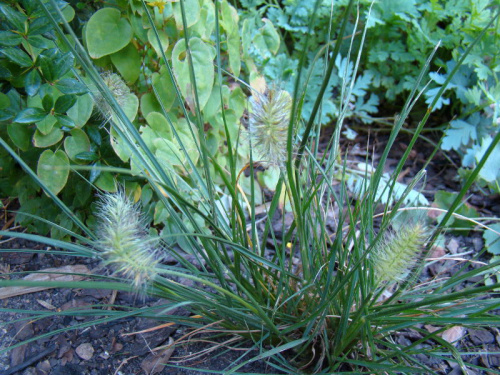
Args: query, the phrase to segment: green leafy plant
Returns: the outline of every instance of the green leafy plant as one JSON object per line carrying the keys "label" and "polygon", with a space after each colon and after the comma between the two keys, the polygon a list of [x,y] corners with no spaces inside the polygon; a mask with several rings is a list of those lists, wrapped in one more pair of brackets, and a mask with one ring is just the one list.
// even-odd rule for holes
{"label": "green leafy plant", "polygon": [[[359,89],[353,93],[350,116],[358,118],[365,123],[386,123],[385,119],[373,119],[382,98],[385,107],[395,111],[406,94],[413,89],[426,58],[439,42],[440,47],[431,66],[429,89],[425,93],[427,106],[433,102],[450,72],[454,69],[464,50],[477,36],[489,22],[499,6],[493,1],[472,2],[460,0],[442,2],[418,0],[406,1],[376,1],[359,1],[358,11],[351,14],[348,26],[349,32],[355,32],[357,18],[370,29],[366,39],[367,48],[359,67],[360,74],[354,84]],[[500,36],[497,25],[490,24],[487,34],[474,48],[446,86],[444,94],[439,97],[432,109],[439,112],[436,122],[441,125],[445,117],[445,124],[439,129],[445,132],[441,145],[442,150],[458,152],[462,160],[461,177],[474,168],[498,130],[499,106],[499,94],[498,55],[491,53],[491,46],[498,45]],[[311,52],[310,62],[329,38],[330,20],[338,20],[346,6],[346,2],[294,0],[286,0],[280,6],[268,1],[241,2],[247,9],[246,14],[254,14],[256,5],[281,31],[289,49],[283,48],[277,56],[269,58],[264,69],[265,74],[272,79],[292,80],[306,41]],[[336,67],[339,79],[334,75],[329,84],[322,108],[321,121],[325,124],[338,117],[338,94],[344,77],[350,82],[352,68],[346,69],[339,55]],[[302,114],[307,117],[321,85],[322,63],[310,65],[309,89],[304,101]],[[479,176],[478,183],[494,192],[499,192],[499,169],[491,162],[484,167]],[[351,48],[347,40],[341,50],[341,56],[345,56]],[[317,20],[313,29],[308,29],[309,22],[313,17]],[[421,80],[419,89],[423,89],[427,82]],[[496,149],[496,158],[500,157],[500,149]],[[371,6],[371,18],[366,17]]]}
{"label": "green leafy plant", "polygon": [[[384,176],[384,168],[392,146],[420,95],[418,89],[432,58],[427,59],[391,133],[377,166],[364,176],[364,188],[356,199],[349,195],[345,179],[347,164],[338,165],[340,135],[352,101],[354,82],[346,82],[339,105],[339,115],[328,149],[319,151],[319,111],[343,40],[354,1],[349,2],[331,50],[321,57],[328,60],[322,84],[305,125],[302,121],[303,75],[307,69],[305,56],[299,61],[294,90],[287,95],[283,89],[252,90],[253,99],[249,105],[251,131],[247,139],[238,121],[243,114],[239,100],[230,100],[238,91],[234,59],[223,60],[222,48],[230,44],[224,18],[235,13],[226,1],[141,2],[132,0],[125,6],[136,19],[129,23],[118,8],[104,8],[93,15],[86,27],[87,50],[80,44],[54,1],[38,2],[59,35],[62,49],[68,48],[95,93],[105,98],[113,147],[121,158],[130,162],[130,168],[100,167],[101,171],[132,177],[138,185],[104,194],[99,207],[100,231],[83,223],[2,137],[0,144],[85,235],[61,228],[74,242],[49,239],[39,235],[0,231],[4,235],[57,244],[61,254],[97,257],[116,271],[112,276],[96,276],[93,281],[49,283],[57,287],[102,288],[143,292],[172,301],[163,305],[163,312],[182,305],[198,318],[166,315],[157,317],[208,330],[215,325],[253,341],[262,353],[225,372],[231,374],[244,364],[261,359],[283,373],[434,372],[415,357],[421,353],[455,362],[465,371],[467,366],[454,346],[439,336],[445,329],[458,324],[468,327],[499,325],[499,317],[490,312],[500,304],[498,298],[490,294],[500,284],[470,286],[457,290],[461,282],[498,266],[499,262],[469,270],[466,264],[449,278],[422,284],[417,280],[425,262],[413,260],[417,253],[422,259],[473,183],[500,140],[498,133],[434,230],[427,232],[426,224],[418,221],[391,236],[391,226],[415,184],[411,184],[390,204],[386,202],[380,221],[374,211],[382,199],[378,187],[384,185],[391,198],[399,176],[430,114],[425,115],[391,176]],[[128,47],[130,34],[139,21],[148,22],[153,48],[143,52],[157,58],[160,73],[145,70],[142,83],[151,85],[153,96],[142,95],[138,105],[143,122],[115,97],[113,87],[119,80],[101,75],[93,63],[105,64],[106,57],[91,41],[97,22],[101,17],[122,30],[124,40],[115,40],[114,46]],[[275,191],[261,218],[255,209],[262,190],[253,177],[262,162],[279,164]],[[270,23],[262,20],[258,30],[251,28],[244,38],[256,48],[274,46]],[[146,210],[153,200],[156,226],[166,247],[155,247],[159,234],[142,225],[138,207],[133,204],[138,196]],[[68,329],[132,315],[148,314],[149,309],[112,313],[98,306],[83,311],[101,318]],[[423,338],[410,345],[402,345],[392,338],[404,328],[418,329]],[[262,82],[257,73],[259,64],[243,53],[250,88]],[[164,48],[161,31],[173,22],[179,38],[171,50]],[[166,251],[178,261],[176,266],[163,265],[160,258]],[[223,148],[224,152],[215,152],[207,124],[217,127],[215,149]],[[214,27],[209,31],[196,23],[201,19],[214,19]],[[284,201],[291,207],[292,221],[287,223],[283,217]],[[0,280],[0,285],[30,285],[24,280]],[[423,323],[440,327],[432,333],[417,328]],[[328,212],[334,212],[333,232],[328,229]],[[172,87],[174,97],[158,95],[167,87]],[[352,39],[363,45],[366,29]],[[280,237],[276,230],[275,217],[282,217]],[[434,107],[446,87],[446,81],[432,103]],[[465,50],[461,64],[481,35]],[[430,349],[417,348],[419,343],[433,343]],[[356,77],[359,57],[353,65],[352,77]],[[249,173],[248,186],[243,185],[245,171]],[[192,281],[192,286],[178,282],[179,278]],[[340,174],[340,183],[335,187],[331,182]],[[173,245],[180,238],[183,242],[182,248]],[[448,76],[449,83],[460,64]],[[47,156],[58,161],[57,152]],[[202,38],[209,34],[213,45]],[[64,171],[57,164],[52,171]],[[171,83],[157,84],[160,78]],[[30,320],[38,312],[28,312]]]}

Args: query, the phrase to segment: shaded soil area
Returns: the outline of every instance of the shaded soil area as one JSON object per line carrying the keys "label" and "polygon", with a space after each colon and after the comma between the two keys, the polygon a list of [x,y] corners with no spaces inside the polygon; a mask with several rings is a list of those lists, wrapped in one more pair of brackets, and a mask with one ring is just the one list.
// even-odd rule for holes
{"label": "shaded soil area", "polygon": [[[131,293],[92,289],[51,289],[7,298],[0,301],[3,309],[33,310],[42,314],[27,319],[25,314],[0,312],[0,342],[3,348],[35,338],[32,342],[16,347],[0,356],[0,374],[40,375],[45,374],[57,375],[86,374],[92,375],[125,374],[181,374],[192,375],[206,373],[195,369],[209,369],[213,371],[223,371],[235,363],[241,355],[244,361],[256,356],[258,352],[250,349],[251,344],[232,337],[217,337],[216,333],[192,334],[186,328],[176,325],[160,328],[164,323],[165,309],[161,306],[168,301],[139,297]],[[29,255],[14,252],[1,254],[0,266],[4,268],[2,277],[8,277],[9,272],[28,272],[63,266],[72,267],[80,271],[85,268],[92,270],[99,266],[95,261],[83,258],[73,258],[41,254]],[[93,325],[92,321],[99,317],[56,316],[52,313],[88,308],[98,304],[108,304],[139,307],[159,306],[157,310],[150,313],[153,318],[128,317]],[[22,249],[27,248],[44,250],[43,246],[27,241],[15,239],[7,242],[3,239],[2,248]],[[240,372],[272,373],[271,368],[262,363],[253,363],[242,368]],[[188,311],[177,309],[167,313],[175,315],[188,315]],[[173,351],[163,348],[179,340]],[[43,337],[46,333],[65,330],[57,334]],[[167,361],[170,366],[163,366]]]}

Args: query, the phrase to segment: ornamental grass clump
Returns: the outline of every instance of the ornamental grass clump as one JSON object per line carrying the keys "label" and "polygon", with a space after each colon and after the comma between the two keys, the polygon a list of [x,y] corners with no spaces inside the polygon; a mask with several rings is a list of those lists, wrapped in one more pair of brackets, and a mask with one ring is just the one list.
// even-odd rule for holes
{"label": "ornamental grass clump", "polygon": [[[0,231],[1,236],[19,237],[53,245],[59,255],[96,257],[115,271],[113,275],[93,275],[81,282],[51,282],[52,287],[96,288],[146,293],[167,302],[153,308],[126,306],[89,306],[83,313],[96,319],[66,327],[70,330],[131,316],[154,317],[166,325],[179,323],[200,331],[239,336],[242,345],[252,342],[259,355],[243,349],[239,362],[222,371],[232,375],[244,365],[261,359],[279,373],[431,373],[435,370],[417,359],[425,354],[446,363],[455,363],[465,371],[464,355],[439,335],[447,328],[459,324],[467,328],[500,326],[500,317],[491,312],[500,305],[500,298],[493,294],[500,284],[457,286],[500,265],[500,260],[476,269],[465,262],[448,279],[419,280],[419,271],[426,266],[426,255],[500,139],[497,135],[455,199],[450,211],[427,236],[423,223],[410,225],[391,235],[390,230],[424,171],[420,171],[396,199],[383,201],[383,197],[392,195],[412,150],[432,111],[426,111],[392,173],[386,174],[388,157],[414,105],[420,102],[418,88],[425,80],[430,56],[393,126],[375,167],[363,174],[362,192],[354,196],[348,189],[347,176],[352,170],[350,161],[340,151],[340,140],[355,84],[347,80],[338,84],[341,106],[326,145],[320,125],[321,110],[339,51],[349,51],[345,59],[352,59],[350,78],[355,76],[362,55],[350,49],[364,44],[366,29],[359,33],[356,22],[352,23],[355,0],[349,1],[332,43],[317,51],[309,51],[305,42],[292,93],[273,88],[246,103],[241,81],[261,82],[255,61],[247,55],[270,45],[269,60],[280,48],[273,38],[280,35],[256,13],[238,25],[238,12],[226,1],[196,0],[167,3],[161,13],[143,1],[120,1],[126,9],[106,8],[98,11],[135,37],[122,42],[129,53],[140,40],[149,40],[143,50],[145,58],[153,57],[151,81],[146,69],[133,77],[151,86],[134,99],[134,113],[128,117],[58,8],[56,0],[36,2],[52,22],[60,46],[73,54],[81,73],[98,88],[112,110],[114,139],[125,165],[70,165],[78,173],[99,171],[119,180],[126,189],[113,193],[116,186],[109,183],[96,212],[100,223],[96,228],[80,221],[10,145],[0,137],[0,143],[81,231],[61,228],[72,241],[57,241],[37,235]],[[314,70],[324,72],[308,121],[302,122],[302,106]],[[429,107],[435,104],[479,37],[464,53]],[[404,328],[416,330],[421,338],[409,345],[397,338]],[[169,262],[162,262],[161,248],[147,233],[155,231],[168,248]],[[174,41],[156,26],[165,22],[178,39],[171,50],[165,43]],[[141,217],[140,209],[127,198],[131,193],[139,201],[153,227]],[[0,279],[0,286],[27,285],[28,281]],[[245,109],[250,113],[249,137],[243,137]],[[255,164],[263,162],[280,167],[275,175]],[[326,64],[307,71],[306,57],[314,55],[313,63]],[[396,281],[403,281],[387,298],[385,286]],[[101,44],[94,38],[95,58],[102,62]],[[169,311],[181,306],[191,314],[169,315]],[[82,311],[53,311],[49,314],[80,315]],[[87,45],[92,47],[92,27],[87,27]],[[273,188],[263,192],[260,184],[271,180]],[[121,63],[120,51],[106,51]],[[28,320],[41,313],[27,310]],[[438,329],[430,332],[422,328],[429,324]],[[86,26],[101,27],[103,23],[95,21]],[[220,57],[226,47],[228,59]],[[410,269],[415,277],[403,276]]]}

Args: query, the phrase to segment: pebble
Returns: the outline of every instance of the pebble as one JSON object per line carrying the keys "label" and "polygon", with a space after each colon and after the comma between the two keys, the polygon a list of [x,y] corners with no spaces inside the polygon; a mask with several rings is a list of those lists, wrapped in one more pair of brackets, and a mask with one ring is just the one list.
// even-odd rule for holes
{"label": "pebble", "polygon": [[84,343],[79,345],[76,349],[76,353],[81,359],[85,360],[89,360],[93,357],[94,351],[94,349],[90,343]]}

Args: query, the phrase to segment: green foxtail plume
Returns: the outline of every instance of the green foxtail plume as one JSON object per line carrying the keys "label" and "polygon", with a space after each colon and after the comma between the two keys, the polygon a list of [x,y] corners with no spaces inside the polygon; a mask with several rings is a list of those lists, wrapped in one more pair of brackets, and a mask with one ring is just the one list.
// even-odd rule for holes
{"label": "green foxtail plume", "polygon": [[251,100],[251,110],[249,128],[250,137],[252,145],[255,149],[260,160],[273,166],[283,167],[287,157],[287,138],[291,107],[292,102],[290,94],[283,90],[271,89],[267,89],[264,94],[255,94]]}
{"label": "green foxtail plume", "polygon": [[147,230],[148,226],[142,216],[138,205],[132,203],[121,188],[117,193],[102,195],[99,204],[99,210],[97,214],[99,219],[98,238],[98,247],[101,251],[104,265],[109,265],[118,274],[130,280],[137,291],[143,291],[155,278],[158,272],[158,265],[160,261],[158,245],[157,241],[150,238]]}
{"label": "green foxtail plume", "polygon": [[426,230],[422,224],[418,223],[401,228],[396,232],[388,236],[385,240],[381,241],[372,254],[373,258],[372,262],[375,281],[377,286],[384,281],[389,283],[399,281],[415,266],[422,248],[426,240]]}

